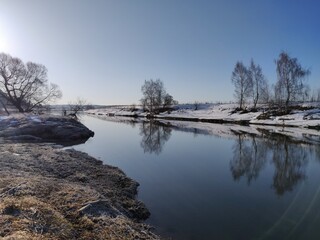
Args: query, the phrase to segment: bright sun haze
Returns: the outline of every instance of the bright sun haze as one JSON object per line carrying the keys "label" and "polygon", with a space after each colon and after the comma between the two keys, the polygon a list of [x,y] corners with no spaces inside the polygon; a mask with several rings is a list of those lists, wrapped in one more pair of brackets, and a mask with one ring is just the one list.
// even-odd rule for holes
{"label": "bright sun haze", "polygon": [[5,52],[7,48],[6,43],[4,40],[5,39],[0,39],[0,48],[2,52]]}
{"label": "bright sun haze", "polygon": [[16,0],[2,0],[0,12],[0,52],[5,52],[26,62],[31,61],[45,65],[48,69],[49,80],[59,85],[63,92],[61,103],[67,103],[79,97],[96,104],[127,104],[138,103],[141,98],[141,86],[145,80],[161,78],[167,90],[180,102],[199,102],[234,101],[231,74],[237,61],[243,61],[247,66],[252,58],[260,67],[271,85],[276,82],[275,61],[281,51],[287,51],[292,57],[296,57],[303,66],[311,70],[308,82],[312,89],[320,88],[320,33],[319,29],[320,17],[319,13],[320,1],[258,1],[246,0],[242,1],[232,0],[166,0],[159,1],[139,0],[135,1],[127,0],[97,0],[93,1],[83,0],[53,1],[31,0],[26,1]]}

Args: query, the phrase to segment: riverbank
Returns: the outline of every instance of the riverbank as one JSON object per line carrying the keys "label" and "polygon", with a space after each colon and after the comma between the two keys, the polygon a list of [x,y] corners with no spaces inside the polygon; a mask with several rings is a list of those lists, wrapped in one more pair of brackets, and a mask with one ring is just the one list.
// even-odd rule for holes
{"label": "riverbank", "polygon": [[85,142],[88,138],[93,136],[93,132],[80,123],[70,118],[51,116],[20,115],[0,118],[0,151],[1,155],[0,162],[0,239],[48,239],[52,240],[59,239],[149,239],[160,239],[151,231],[151,227],[142,222],[151,215],[144,204],[135,198],[139,184],[125,175],[119,168],[103,165],[102,161],[95,159],[84,153],[69,149],[65,150],[63,147],[79,142]]}
{"label": "riverbank", "polygon": [[[158,119],[181,121],[216,123],[222,123],[246,125],[263,125],[287,127],[294,127],[320,129],[320,103],[307,103],[294,106],[293,105],[287,113],[275,108],[269,109],[269,107],[265,105],[259,105],[255,111],[251,110],[249,105],[246,110],[237,110],[238,104],[198,104],[197,106],[190,104],[184,104],[178,105],[170,111],[167,111],[153,116],[153,118]],[[110,107],[100,108],[86,111],[88,114],[104,116],[114,116],[142,118],[147,118],[148,114],[139,108],[133,108],[129,106],[114,106]]]}
{"label": "riverbank", "polygon": [[7,144],[0,144],[1,157],[0,162],[0,196],[1,200],[0,207],[1,216],[0,221],[0,236],[4,239],[139,239],[160,239],[151,232],[150,227],[140,222],[148,217],[149,213],[144,204],[135,199],[138,183],[127,177],[122,171],[115,167],[108,166],[84,153],[73,150],[64,150],[54,145],[42,144]]}

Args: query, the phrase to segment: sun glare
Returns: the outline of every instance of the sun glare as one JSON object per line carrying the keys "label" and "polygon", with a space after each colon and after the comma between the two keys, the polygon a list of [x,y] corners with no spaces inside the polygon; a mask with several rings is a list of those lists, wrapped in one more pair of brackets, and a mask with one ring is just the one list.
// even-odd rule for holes
{"label": "sun glare", "polygon": [[7,49],[7,44],[5,40],[1,37],[0,38],[0,52],[5,52]]}

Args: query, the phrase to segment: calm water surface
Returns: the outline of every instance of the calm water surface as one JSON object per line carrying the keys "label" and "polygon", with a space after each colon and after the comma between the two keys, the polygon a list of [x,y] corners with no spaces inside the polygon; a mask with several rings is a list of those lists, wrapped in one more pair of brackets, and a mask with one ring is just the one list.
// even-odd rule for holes
{"label": "calm water surface", "polygon": [[236,134],[232,137],[226,138],[204,134],[198,132],[194,133],[149,123],[140,123],[130,124],[108,121],[86,116],[83,119],[84,124],[95,132],[95,137],[84,144],[74,147],[123,170],[127,175],[140,183],[138,198],[145,203],[151,213],[151,217],[147,222],[156,227],[157,232],[167,237],[179,240],[206,239],[320,239],[320,146],[294,143],[286,137],[278,136],[270,138],[245,134]]}

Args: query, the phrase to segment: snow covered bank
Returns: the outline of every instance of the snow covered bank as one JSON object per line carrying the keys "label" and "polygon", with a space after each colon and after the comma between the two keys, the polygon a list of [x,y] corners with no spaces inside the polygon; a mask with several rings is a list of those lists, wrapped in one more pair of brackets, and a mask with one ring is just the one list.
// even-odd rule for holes
{"label": "snow covered bank", "polygon": [[274,137],[279,136],[283,136],[287,137],[293,141],[297,142],[313,144],[320,144],[320,131],[313,129],[300,128],[292,127],[280,127],[264,125],[253,125],[247,126],[232,124],[216,124],[201,122],[175,121],[160,120],[161,123],[166,125],[178,131],[191,132],[195,134],[213,135],[214,136],[232,139],[236,139],[240,135],[244,137],[251,137],[255,136],[259,137],[272,136]]}
{"label": "snow covered bank", "polygon": [[[245,125],[249,124],[262,125],[281,126],[292,127],[313,128],[320,129],[320,104],[316,104],[301,105],[299,110],[294,110],[289,114],[285,114],[280,116],[272,115],[262,118],[265,114],[267,110],[267,106],[260,105],[256,112],[244,111],[235,111],[238,105],[234,104],[200,104],[197,108],[191,104],[177,105],[173,111],[161,113],[153,117],[160,119],[188,121],[195,121],[217,123],[237,123]],[[140,108],[136,109],[129,106],[115,106],[89,110],[85,113],[96,115],[107,116],[147,117],[148,114]]]}

